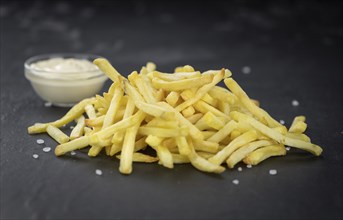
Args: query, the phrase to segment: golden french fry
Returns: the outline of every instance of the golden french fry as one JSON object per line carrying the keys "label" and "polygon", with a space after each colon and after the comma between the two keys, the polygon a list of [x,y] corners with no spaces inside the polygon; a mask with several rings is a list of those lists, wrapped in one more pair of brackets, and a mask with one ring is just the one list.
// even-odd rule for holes
{"label": "golden french fry", "polygon": [[55,140],[60,144],[61,144],[65,143],[69,141],[69,137],[58,128],[52,125],[48,125],[47,130],[47,132],[50,136],[51,137]]}
{"label": "golden french fry", "polygon": [[121,86],[123,76],[122,78],[121,74],[109,63],[109,61],[103,58],[98,58],[94,60],[93,63],[98,66],[100,70],[106,74],[117,86]]}
{"label": "golden french fry", "polygon": [[277,145],[272,145],[260,148],[250,153],[245,157],[243,161],[247,164],[256,165],[268,158],[274,156],[282,156],[286,154],[286,150],[284,146],[285,145],[279,144]]}
{"label": "golden french fry", "polygon": [[89,119],[95,119],[97,117],[95,111],[95,110],[92,104],[87,104],[85,107],[85,111]]}
{"label": "golden french fry", "polygon": [[80,137],[84,134],[85,121],[85,117],[83,115],[81,116],[76,120],[77,122],[76,126],[73,129],[70,135],[70,139],[72,140]]}
{"label": "golden french fry", "polygon": [[115,115],[117,114],[119,107],[120,101],[124,94],[123,90],[119,87],[119,86],[115,88],[113,97],[112,98],[109,108],[105,116],[102,128],[103,129],[113,124],[114,123]]}
{"label": "golden french fry", "polygon": [[141,123],[144,119],[145,115],[144,113],[141,113],[137,119],[137,121],[133,127],[128,128],[125,134],[123,145],[121,153],[121,157],[120,162],[119,171],[124,174],[130,174],[132,171],[132,159],[134,151],[134,148],[136,136],[137,133]]}
{"label": "golden french fry", "polygon": [[158,158],[159,158],[159,164],[163,165],[165,167],[172,169],[174,167],[173,163],[173,159],[172,155],[169,150],[165,146],[161,145],[158,145],[156,149]]}
{"label": "golden french fry", "polygon": [[281,134],[268,127],[262,123],[251,117],[247,115],[237,112],[231,112],[231,117],[238,121],[245,121],[247,122],[257,130],[267,136],[281,144],[301,149],[308,151],[317,156],[318,156],[322,153],[322,149],[320,146],[307,142],[298,139],[294,139]]}
{"label": "golden french fry", "polygon": [[89,145],[90,137],[91,136],[82,136],[82,137],[75,139],[69,142],[64,143],[59,145],[55,148],[55,154],[56,156],[60,156],[66,153],[74,150],[81,149],[88,146]]}
{"label": "golden french fry", "polygon": [[148,136],[149,135],[157,135],[160,137],[170,137],[183,136],[187,136],[188,134],[188,129],[186,126],[182,126],[179,128],[161,128],[155,127],[141,126],[138,130],[138,132],[139,134]]}
{"label": "golden french fry", "polygon": [[299,134],[304,133],[307,127],[307,123],[306,125],[305,120],[306,119],[305,116],[299,116],[295,117],[289,129],[289,132],[293,133],[297,133]]}
{"label": "golden french fry", "polygon": [[52,125],[58,128],[69,123],[74,120],[74,119],[79,117],[84,113],[86,105],[94,103],[97,100],[94,98],[88,98],[90,99],[85,99],[80,102],[70,109],[62,118],[57,120],[53,122],[45,123],[36,123],[35,125],[28,127],[28,133],[31,134],[41,133],[46,132],[48,125]]}
{"label": "golden french fry", "polygon": [[[133,153],[132,157],[132,161],[135,162],[139,162],[150,163],[157,162],[159,159],[156,157],[152,157],[152,156],[137,152],[136,152],[134,153]],[[122,156],[120,155],[115,156],[119,159],[121,159]]]}
{"label": "golden french fry", "polygon": [[257,141],[251,142],[241,147],[232,153],[226,161],[228,165],[229,168],[233,168],[236,164],[244,159],[250,153],[259,148],[275,144],[275,142],[268,140],[259,140]]}
{"label": "golden french fry", "polygon": [[211,163],[219,165],[223,163],[233,152],[242,146],[251,142],[257,139],[258,135],[256,131],[255,130],[251,130],[251,131],[246,132],[238,137],[232,141],[227,146],[212,157],[209,160]]}
{"label": "golden french fry", "polygon": [[152,80],[152,85],[157,89],[163,89],[167,91],[178,91],[186,89],[194,88],[195,87],[199,87],[203,86],[203,85],[211,82],[213,78],[213,75],[203,75],[203,76],[195,78],[184,79],[176,81],[168,81],[162,80],[156,77],[155,76]]}
{"label": "golden french fry", "polygon": [[266,121],[266,122],[269,126],[274,127],[282,126],[279,122],[272,118],[267,112],[260,108],[253,102],[251,100],[241,87],[240,87],[236,81],[231,78],[228,78],[224,80],[225,85],[236,95],[244,106],[253,114],[260,120],[263,122]]}
{"label": "golden french fry", "polygon": [[207,140],[209,141],[218,143],[226,137],[237,127],[237,124],[234,120],[230,121],[222,127],[219,131],[209,138]]}

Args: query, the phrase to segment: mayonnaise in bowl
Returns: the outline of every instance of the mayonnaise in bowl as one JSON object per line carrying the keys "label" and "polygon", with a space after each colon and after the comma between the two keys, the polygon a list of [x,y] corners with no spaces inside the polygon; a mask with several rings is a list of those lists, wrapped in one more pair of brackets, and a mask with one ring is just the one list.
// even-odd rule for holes
{"label": "mayonnaise in bowl", "polygon": [[105,81],[108,79],[106,75],[99,70],[97,66],[92,63],[93,60],[100,57],[94,55],[72,54],[53,54],[49,55],[41,55],[30,58],[25,63],[25,76],[31,83],[36,93],[44,100],[58,106],[71,106],[85,98],[93,96],[100,91],[103,86]]}

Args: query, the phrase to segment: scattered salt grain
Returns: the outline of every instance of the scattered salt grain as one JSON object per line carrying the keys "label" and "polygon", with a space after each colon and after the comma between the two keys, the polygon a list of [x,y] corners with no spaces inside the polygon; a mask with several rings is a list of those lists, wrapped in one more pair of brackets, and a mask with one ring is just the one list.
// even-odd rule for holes
{"label": "scattered salt grain", "polygon": [[276,175],[277,174],[277,170],[273,169],[271,169],[270,171],[269,169],[269,174],[272,175]]}
{"label": "scattered salt grain", "polygon": [[49,147],[45,147],[42,149],[44,152],[48,152],[51,151],[51,148]]}
{"label": "scattered salt grain", "polygon": [[96,174],[100,176],[101,174],[102,176],[102,171],[100,169],[96,169],[95,172]]}
{"label": "scattered salt grain", "polygon": [[242,73],[245,74],[250,74],[251,70],[252,69],[248,66],[244,66],[242,69]]}
{"label": "scattered salt grain", "polygon": [[240,171],[242,171],[242,167],[238,167],[238,171],[242,172]]}
{"label": "scattered salt grain", "polygon": [[293,100],[292,102],[292,106],[299,106],[299,102],[297,100]]}
{"label": "scattered salt grain", "polygon": [[73,128],[74,130],[74,126],[70,126],[71,131]]}
{"label": "scattered salt grain", "polygon": [[288,151],[290,150],[290,147],[288,147],[284,148]]}
{"label": "scattered salt grain", "polygon": [[75,151],[71,151],[70,154],[72,155],[76,155],[76,152]]}
{"label": "scattered salt grain", "polygon": [[238,185],[239,184],[239,180],[235,179],[232,181],[233,184]]}
{"label": "scattered salt grain", "polygon": [[37,141],[37,144],[44,144],[44,140],[42,139],[37,139],[36,143]]}
{"label": "scattered salt grain", "polygon": [[34,154],[31,156],[35,159],[36,159],[40,156],[38,154]]}
{"label": "scattered salt grain", "polygon": [[246,167],[248,168],[252,168],[252,165],[251,164],[247,164]]}
{"label": "scattered salt grain", "polygon": [[52,103],[50,102],[45,102],[44,105],[46,107],[51,107],[52,105]]}
{"label": "scattered salt grain", "polygon": [[279,122],[283,125],[285,124],[285,121],[281,119]]}

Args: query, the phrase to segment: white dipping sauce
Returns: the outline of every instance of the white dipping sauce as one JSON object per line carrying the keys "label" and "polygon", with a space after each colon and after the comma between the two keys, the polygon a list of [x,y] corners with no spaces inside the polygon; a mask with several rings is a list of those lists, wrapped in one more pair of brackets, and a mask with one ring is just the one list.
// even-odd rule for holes
{"label": "white dipping sauce", "polygon": [[30,80],[33,87],[37,94],[44,100],[52,103],[58,106],[71,106],[85,98],[93,96],[99,92],[107,78],[107,76],[100,71],[97,66],[90,61],[85,59],[68,58],[56,57],[37,61],[25,66],[25,75]]}

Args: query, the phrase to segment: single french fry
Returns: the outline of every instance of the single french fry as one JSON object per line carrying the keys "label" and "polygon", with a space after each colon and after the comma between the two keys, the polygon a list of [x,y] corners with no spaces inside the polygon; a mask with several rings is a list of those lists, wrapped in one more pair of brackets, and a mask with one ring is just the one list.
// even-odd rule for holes
{"label": "single french fry", "polygon": [[219,149],[219,144],[214,142],[207,141],[201,140],[193,140],[194,149],[197,151],[201,151],[211,153],[217,153]]}
{"label": "single french fry", "polygon": [[190,163],[190,161],[188,157],[188,156],[175,153],[170,154],[172,155],[172,159],[174,164],[179,164]]}
{"label": "single french fry", "polygon": [[123,97],[124,93],[121,87],[117,86],[119,87],[115,88],[114,94],[111,101],[109,108],[105,116],[102,128],[103,129],[113,124],[114,123],[115,115],[117,114],[119,107],[121,98]]}
{"label": "single french fry", "polygon": [[181,111],[182,115],[187,118],[188,117],[192,116],[195,112],[195,108],[194,110],[193,106],[188,106],[187,108]]}
{"label": "single french fry", "polygon": [[292,133],[297,133],[299,134],[304,133],[307,127],[307,124],[305,122],[305,118],[306,120],[305,116],[299,116],[295,117],[289,129],[289,132]]}
{"label": "single french fry", "polygon": [[158,145],[156,149],[158,158],[159,158],[159,164],[163,165],[165,167],[172,169],[174,167],[173,163],[173,159],[172,155],[169,150],[165,146],[161,145]]}
{"label": "single french fry", "polygon": [[214,98],[218,100],[223,100],[221,101],[226,102],[230,104],[231,105],[235,104],[238,100],[237,96],[226,89],[218,86],[214,86],[208,93]]}
{"label": "single french fry", "polygon": [[119,72],[109,63],[109,61],[103,58],[98,58],[94,60],[93,63],[98,66],[100,70],[106,74],[118,87],[118,85],[122,86],[121,85],[123,78]]}
{"label": "single french fry", "polygon": [[91,127],[95,127],[102,126],[103,124],[103,120],[104,122],[105,115],[104,115],[97,117],[93,119],[85,119],[85,125]]}
{"label": "single french fry", "polygon": [[164,120],[160,118],[154,118],[146,124],[148,125],[146,126],[152,127],[169,128],[178,128],[179,124],[177,121],[170,121]]}
{"label": "single french fry", "polygon": [[160,137],[170,137],[183,136],[187,136],[188,134],[188,130],[187,126],[182,126],[179,128],[164,128],[154,127],[142,126],[138,129],[138,133],[142,135],[156,135],[156,134]]}
{"label": "single french fry", "polygon": [[167,95],[166,99],[167,103],[174,107],[178,101],[180,96],[179,92],[173,91],[172,91]]}
{"label": "single french fry", "polygon": [[277,145],[272,145],[260,148],[250,153],[243,159],[244,163],[252,165],[256,165],[268,158],[274,156],[282,156],[286,154],[286,150],[284,146],[285,145],[279,144]]}
{"label": "single french fry", "polygon": [[207,93],[201,98],[201,100],[214,107],[217,107],[217,100],[212,97]]}
{"label": "single french fry", "polygon": [[65,143],[69,141],[69,137],[58,128],[52,125],[48,125],[47,130],[47,132],[50,136],[51,137],[60,144],[61,144]]}
{"label": "single french fry", "polygon": [[311,142],[311,140],[308,136],[304,134],[294,133],[287,133],[286,136],[293,139],[297,139],[307,142]]}
{"label": "single french fry", "polygon": [[188,89],[196,87],[200,87],[206,84],[211,82],[213,78],[213,75],[204,75],[198,78],[194,78],[184,79],[176,81],[167,81],[154,77],[152,80],[152,85],[157,89],[163,89],[167,91],[178,91],[186,89]]}
{"label": "single french fry", "polygon": [[237,124],[234,120],[230,121],[222,127],[219,131],[209,138],[206,140],[209,141],[218,143],[231,133],[237,126]]}
{"label": "single french fry", "polygon": [[130,174],[132,171],[132,159],[134,151],[134,147],[136,136],[137,133],[141,123],[144,119],[145,115],[144,113],[140,115],[139,116],[136,123],[136,124],[128,129],[127,130],[125,134],[123,145],[121,153],[121,157],[120,162],[119,171],[124,174]]}
{"label": "single french fry", "polygon": [[92,104],[87,104],[85,107],[85,111],[89,119],[95,119],[97,117],[95,111],[95,110]]}
{"label": "single french fry", "polygon": [[72,140],[80,137],[84,134],[85,121],[85,117],[82,115],[76,120],[77,122],[76,126],[73,129],[70,135],[70,139]]}
{"label": "single french fry", "polygon": [[140,75],[138,75],[137,71],[133,71],[128,77],[130,81],[130,82],[134,82],[138,90],[143,97],[147,103],[153,103],[157,102],[156,98],[153,94],[153,91],[147,81],[143,79]]}
{"label": "single french fry", "polygon": [[162,80],[169,81],[177,81],[185,79],[195,78],[199,78],[201,77],[201,73],[199,71],[185,72],[179,72],[171,74],[169,73],[163,73],[158,71],[154,71],[153,73],[152,71],[152,76],[158,78]]}
{"label": "single french fry", "polygon": [[81,137],[73,140],[69,142],[64,143],[59,145],[55,148],[55,155],[58,156],[64,155],[66,153],[74,150],[81,149],[88,146],[89,145],[89,141],[90,137],[88,136],[83,136]]}
{"label": "single french fry", "polygon": [[[156,157],[152,157],[152,156],[137,152],[134,152],[132,156],[132,161],[135,162],[139,162],[150,163],[157,162],[159,159]],[[115,156],[119,159],[121,159],[122,156],[120,155]]]}

